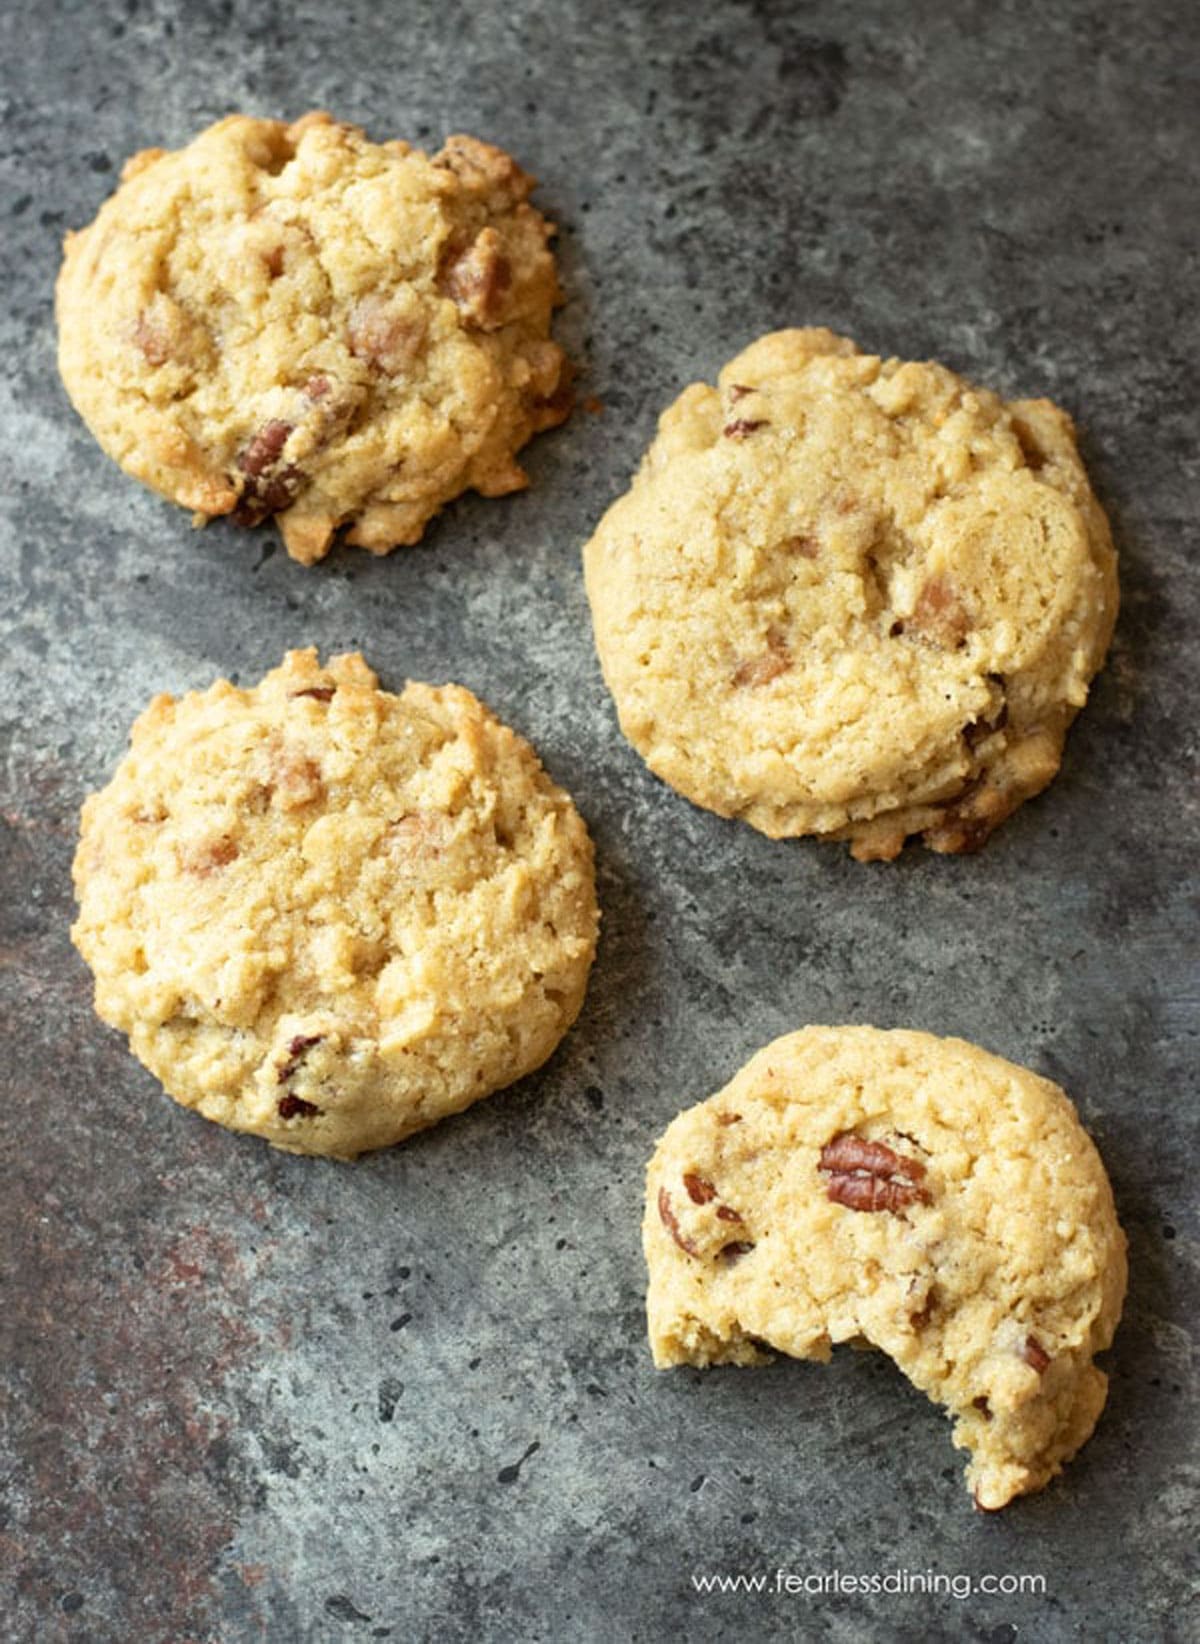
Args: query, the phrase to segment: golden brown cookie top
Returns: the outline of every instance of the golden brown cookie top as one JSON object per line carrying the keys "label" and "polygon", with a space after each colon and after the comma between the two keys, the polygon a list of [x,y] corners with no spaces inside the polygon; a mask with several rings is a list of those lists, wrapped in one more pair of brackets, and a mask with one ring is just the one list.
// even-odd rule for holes
{"label": "golden brown cookie top", "polygon": [[668,409],[631,490],[608,511],[584,554],[599,655],[626,734],[655,771],[694,801],[778,836],[813,833],[851,838],[862,856],[892,856],[914,831],[938,850],[970,849],[1057,770],[1065,731],[1104,656],[1116,614],[1116,564],[1108,529],[1079,460],[1069,418],[1047,401],[1006,402],[940,366],[879,359],[825,330],[793,330],[764,336],[723,368],[717,387],[694,384]]}
{"label": "golden brown cookie top", "polygon": [[1102,1163],[1065,1093],[1045,1079],[963,1041],[866,1027],[810,1027],[767,1045],[718,1094],[681,1114],[666,1131],[649,1166],[644,1245],[650,1273],[649,1330],[656,1364],[757,1363],[770,1348],[800,1358],[827,1359],[834,1344],[860,1340],[887,1353],[911,1381],[952,1413],[955,1443],[973,1454],[967,1475],[978,1504],[989,1509],[1043,1485],[1089,1436],[1104,1402],[1106,1381],[1091,1359],[1110,1344],[1125,1294],[1125,1244]]}
{"label": "golden brown cookie top", "polygon": [[549,1055],[579,1010],[598,933],[591,844],[570,799],[547,778],[531,748],[461,687],[411,684],[390,695],[358,655],[335,657],[323,668],[311,650],[293,652],[253,690],[220,681],[203,693],[157,698],[134,726],[130,748],[110,783],[86,802],[74,876],[81,910],[72,937],[96,976],[96,1006],[103,1019],[130,1034],[132,1048],[176,1099],[212,1118],[291,1150],[345,1156],[391,1143],[529,1072]]}
{"label": "golden brown cookie top", "polygon": [[88,228],[68,236],[57,296],[62,376],[73,401],[101,444],[130,474],[204,517],[230,513],[247,525],[275,515],[290,554],[308,563],[324,556],[339,525],[350,525],[349,539],[378,553],[415,540],[443,503],[468,487],[496,496],[526,483],[513,455],[533,433],[563,420],[569,409],[566,361],[549,336],[551,310],[561,297],[548,241],[554,229],[527,200],[534,183],[501,149],[456,135],[432,158],[402,142],[372,143],[354,126],[314,112],[291,124],[231,115],[178,151],[149,150],[127,163],[120,186]]}

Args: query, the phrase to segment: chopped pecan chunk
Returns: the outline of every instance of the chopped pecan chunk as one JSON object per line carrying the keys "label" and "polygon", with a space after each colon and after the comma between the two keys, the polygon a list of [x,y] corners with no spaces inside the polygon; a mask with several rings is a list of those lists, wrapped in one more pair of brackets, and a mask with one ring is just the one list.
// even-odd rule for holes
{"label": "chopped pecan chunk", "polygon": [[1026,1337],[1022,1351],[1022,1356],[1027,1364],[1036,1371],[1039,1375],[1044,1373],[1051,1363],[1051,1357],[1031,1333]]}
{"label": "chopped pecan chunk", "polygon": [[195,363],[204,352],[205,336],[202,328],[165,291],[156,291],[139,311],[132,330],[132,341],[148,365],[156,369],[172,362],[178,364]]}
{"label": "chopped pecan chunk", "polygon": [[328,703],[336,693],[336,686],[315,686],[290,693],[291,698],[312,698]]}
{"label": "chopped pecan chunk", "polygon": [[294,1076],[308,1051],[323,1040],[324,1035],[317,1034],[312,1036],[300,1035],[294,1036],[287,1046],[287,1060],[277,1068],[277,1083],[282,1084]]}
{"label": "chopped pecan chunk", "polygon": [[971,617],[956,588],[949,578],[939,572],[927,580],[920,589],[912,616],[894,623],[891,631],[893,635],[910,635],[923,642],[945,649],[961,649],[972,626]]}
{"label": "chopped pecan chunk", "polygon": [[716,1211],[716,1215],[720,1220],[732,1221],[741,1223],[744,1219],[737,1211],[730,1206],[723,1204],[717,1207]]}
{"label": "chopped pecan chunk", "polygon": [[661,1187],[658,1196],[658,1210],[661,1221],[675,1243],[686,1253],[693,1256],[699,1254],[696,1245],[683,1234],[673,1208],[671,1198],[665,1187]]}
{"label": "chopped pecan chunk", "polygon": [[271,419],[262,426],[238,456],[236,466],[243,480],[240,498],[232,516],[235,522],[244,525],[256,525],[270,515],[291,506],[304,477],[294,465],[280,463],[280,458],[294,425],[279,419]]}
{"label": "chopped pecan chunk", "polygon": [[436,858],[448,844],[450,827],[447,817],[443,813],[430,809],[418,809],[395,818],[388,825],[387,843],[406,859]]}
{"label": "chopped pecan chunk", "polygon": [[716,1189],[713,1183],[695,1174],[685,1173],[682,1180],[689,1197],[693,1203],[700,1205],[708,1203],[717,1197]]}
{"label": "chopped pecan chunk", "polygon": [[401,373],[420,351],[424,338],[424,328],[420,318],[407,316],[384,298],[373,293],[360,298],[350,313],[347,330],[350,351],[371,366],[391,376]]}
{"label": "chopped pecan chunk", "polygon": [[433,161],[435,165],[454,172],[475,194],[492,200],[496,209],[503,209],[525,200],[535,183],[504,150],[467,135],[457,134],[448,137],[442,149]]}
{"label": "chopped pecan chunk", "polygon": [[186,872],[205,878],[235,860],[240,853],[234,841],[226,835],[196,845],[187,850],[182,859],[182,865]]}
{"label": "chopped pecan chunk", "polygon": [[932,849],[948,853],[971,853],[982,848],[999,823],[1005,819],[1020,801],[1020,792],[1005,789],[982,777],[968,785],[946,809],[937,825],[924,831],[923,838]]}
{"label": "chopped pecan chunk", "polygon": [[555,389],[536,401],[533,412],[535,425],[538,431],[557,426],[569,416],[575,404],[575,391],[569,370],[566,370],[563,379]]}
{"label": "chopped pecan chunk", "polygon": [[870,1141],[851,1132],[841,1132],[821,1149],[819,1169],[828,1175],[827,1195],[830,1200],[852,1210],[865,1212],[884,1211],[897,1212],[914,1203],[930,1203],[931,1195],[922,1184],[926,1169],[919,1161],[908,1159],[883,1143]]}
{"label": "chopped pecan chunk", "polygon": [[316,1105],[291,1094],[287,1094],[280,1098],[277,1104],[277,1110],[280,1116],[285,1119],[296,1117],[309,1117],[319,1115],[321,1111]]}
{"label": "chopped pecan chunk", "polygon": [[732,675],[731,682],[735,688],[754,688],[766,685],[790,669],[792,665],[791,652],[781,631],[775,627],[769,627],[766,635],[767,649],[763,652],[740,662]]}
{"label": "chopped pecan chunk", "polygon": [[743,1115],[736,1113],[725,1112],[718,1113],[717,1118],[718,1125],[727,1126],[741,1122]]}
{"label": "chopped pecan chunk", "polygon": [[730,1265],[755,1249],[754,1243],[747,1241],[733,1241],[722,1247],[718,1253],[718,1259]]}
{"label": "chopped pecan chunk", "polygon": [[270,766],[270,799],[276,809],[288,812],[295,810],[318,799],[324,791],[320,765],[312,759],[288,748],[281,748],[275,753]]}
{"label": "chopped pecan chunk", "polygon": [[263,425],[238,457],[238,469],[249,478],[259,478],[278,461],[288,438],[293,431],[293,425],[280,419],[271,419]]}
{"label": "chopped pecan chunk", "polygon": [[754,388],[750,385],[742,384],[732,384],[728,392],[728,397],[731,404],[754,392]]}
{"label": "chopped pecan chunk", "polygon": [[496,329],[502,324],[505,301],[511,285],[511,268],[502,250],[500,236],[493,227],[485,227],[468,246],[452,242],[444,257],[438,278],[439,290],[455,303],[467,324],[486,330]]}
{"label": "chopped pecan chunk", "polygon": [[736,440],[743,440],[768,423],[766,419],[749,419],[739,418],[731,421],[725,425],[722,431],[724,437]]}
{"label": "chopped pecan chunk", "polygon": [[171,356],[172,351],[170,337],[162,326],[154,323],[149,310],[143,309],[139,314],[134,328],[133,339],[149,365],[156,368],[165,364]]}

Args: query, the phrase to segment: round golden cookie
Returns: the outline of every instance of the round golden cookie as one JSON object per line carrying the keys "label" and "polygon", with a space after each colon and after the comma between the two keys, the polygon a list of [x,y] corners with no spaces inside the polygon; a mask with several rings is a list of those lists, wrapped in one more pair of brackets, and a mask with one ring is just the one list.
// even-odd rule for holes
{"label": "round golden cookie", "polygon": [[252,1132],[288,1151],[344,1157],[387,1146],[529,1073],[548,1058],[580,1010],[597,936],[592,847],[571,799],[549,780],[530,747],[461,687],[408,684],[399,697],[382,690],[360,655],[334,657],[325,668],[309,650],[293,652],[253,690],[219,681],[204,693],[157,697],[133,728],[130,748],[107,787],[86,800],[74,873],[80,911],[71,936],[95,975],[97,1013],[130,1036],[131,1048],[177,1101],[232,1129]]}
{"label": "round golden cookie", "polygon": [[325,555],[339,526],[350,525],[348,540],[378,553],[415,542],[443,504],[468,488],[497,497],[527,484],[513,454],[536,432],[565,420],[571,404],[565,356],[549,338],[551,310],[561,298],[548,242],[554,228],[526,201],[535,183],[500,149],[464,136],[451,137],[434,159],[400,141],[374,144],[357,128],[315,112],[292,124],[232,115],[177,151],[147,150],[127,162],[119,188],[89,227],[67,236],[57,291],[60,372],[74,404],[104,449],[130,474],[203,518],[227,514],[250,526],[273,514],[291,556],[308,564]]}
{"label": "round golden cookie", "polygon": [[1117,610],[1116,559],[1106,521],[1080,463],[1069,418],[1046,400],[1007,403],[937,365],[880,360],[825,330],[789,330],[765,336],[724,367],[717,388],[694,384],[668,410],[631,488],[605,515],[584,554],[599,657],[625,733],[655,772],[694,802],[778,837],[809,834],[848,839],[859,859],[894,858],[912,833],[938,851],[974,850],[1006,815],[1049,782],[1059,766],[1064,737],[1106,652]]}
{"label": "round golden cookie", "polygon": [[668,1127],[649,1166],[644,1247],[649,1268],[648,1331],[656,1365],[759,1364],[772,1348],[796,1358],[828,1360],[833,1344],[847,1342],[879,1348],[954,1418],[953,1442],[972,1453],[966,1476],[978,1506],[991,1510],[1044,1485],[1089,1437],[1105,1401],[1107,1380],[1091,1359],[1110,1344],[1126,1293],[1126,1248],[1101,1160],[1061,1088],[964,1041],[867,1027],[809,1027],[766,1046],[720,1093],[683,1113]]}

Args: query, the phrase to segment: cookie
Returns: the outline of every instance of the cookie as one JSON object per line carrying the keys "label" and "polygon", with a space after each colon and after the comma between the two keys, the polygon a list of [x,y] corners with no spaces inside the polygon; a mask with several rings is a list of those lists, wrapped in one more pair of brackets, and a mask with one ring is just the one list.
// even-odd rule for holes
{"label": "cookie", "polygon": [[717,388],[693,384],[669,409],[629,491],[606,513],[584,554],[598,654],[625,733],[656,773],[695,803],[779,837],[811,834],[850,841],[858,859],[892,859],[913,834],[941,853],[974,850],[1014,808],[1049,784],[1060,763],[1065,734],[1105,656],[1117,610],[1116,559],[1106,521],[1079,460],[1070,418],[1047,400],[1006,402],[938,365],[885,361],[824,330],[788,330],[763,337],[725,366]]}
{"label": "cookie", "polygon": [[403,142],[371,143],[358,128],[314,112],[293,124],[235,116],[221,120],[179,151],[147,150],[127,162],[120,186],[89,227],[67,236],[57,291],[60,368],[69,396],[101,445],[126,471],[202,519],[225,514],[248,526],[274,515],[290,555],[307,564],[324,557],[339,526],[349,525],[348,540],[379,554],[416,541],[442,505],[468,488],[497,497],[528,483],[514,455],[534,433],[565,420],[571,401],[566,357],[549,336],[551,309],[562,300],[548,243],[554,228],[527,202],[534,183],[502,150],[466,136],[451,137],[433,159]]}
{"label": "cookie", "polygon": [[972,1456],[965,1474],[978,1506],[991,1510],[1046,1484],[1089,1437],[1106,1399],[1106,1379],[1091,1360],[1111,1343],[1126,1289],[1125,1243],[1102,1162],[1061,1088],[963,1041],[867,1027],[809,1027],[767,1045],[718,1094],[683,1113],[667,1129],[649,1166],[644,1246],[649,1272],[648,1320],[656,1365],[762,1364],[772,1349],[796,1358],[826,1361],[836,1343],[877,1347],[954,1419],[953,1442]]}
{"label": "cookie", "polygon": [[252,690],[219,681],[203,693],[157,697],[133,727],[130,749],[107,786],[85,802],[74,874],[80,910],[71,937],[94,973],[96,1008],[177,1101],[232,1129],[251,1132],[288,1151],[344,1157],[389,1145],[531,1072],[548,1058],[580,1010],[597,936],[592,847],[571,799],[548,779],[531,748],[463,688],[409,683],[399,696],[383,691],[360,655],[337,656],[323,668],[309,649],[292,652]]}

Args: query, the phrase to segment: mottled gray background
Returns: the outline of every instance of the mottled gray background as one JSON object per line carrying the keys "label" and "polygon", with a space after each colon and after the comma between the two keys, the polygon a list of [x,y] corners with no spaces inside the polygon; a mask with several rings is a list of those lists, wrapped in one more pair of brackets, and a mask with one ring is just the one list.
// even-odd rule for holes
{"label": "mottled gray background", "polygon": [[[4,1443],[0,1623],[5,1639],[165,1641],[741,1639],[1151,1640],[1196,1637],[1195,1595],[1196,1043],[1196,443],[1197,9],[1163,3],[563,3],[10,3],[3,9],[2,358],[0,925]],[[633,467],[666,400],[766,328],[796,322],[840,326],[870,348],[945,361],[1005,391],[1056,396],[1074,413],[1122,550],[1124,606],[1113,653],[1052,789],[1008,823],[981,857],[856,867],[840,847],[770,841],[693,809],[655,782],[619,737],[590,645],[578,549]],[[178,1110],[91,1014],[89,978],[67,942],[76,807],[119,758],[130,721],[154,692],[256,677],[293,644],[363,648],[386,681],[461,679],[531,738],[589,818],[598,846],[605,935],[582,1020],[545,1072],[395,1151],[352,1167],[288,1158]],[[539,200],[559,222],[568,303],[560,327],[603,405],[530,449],[533,489],[510,501],[461,500],[411,549],[382,562],[342,549],[315,571],[290,564],[271,536],[216,524],[202,534],[104,460],[67,404],[55,374],[51,295],[62,230],[90,219],[131,150],[180,143],[227,110],[296,115],[313,105],[430,144],[461,128],[506,144],[543,180]],[[659,1130],[772,1036],[810,1020],[907,1024],[964,1035],[1065,1082],[1106,1157],[1131,1245],[1132,1285],[1100,1431],[1061,1481],[997,1517],[973,1513],[943,1419],[881,1358],[840,1351],[833,1365],[657,1375],[644,1348],[638,1223],[642,1165]],[[697,1596],[692,1575],[793,1571],[1043,1574],[1041,1597]]]}

